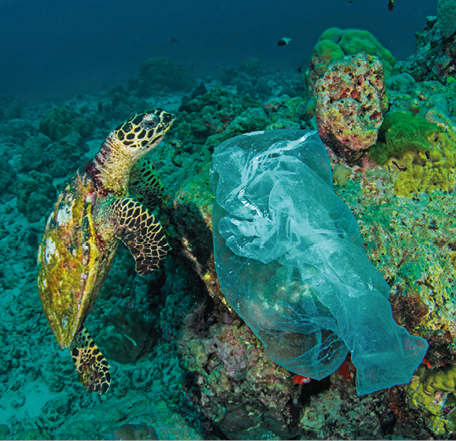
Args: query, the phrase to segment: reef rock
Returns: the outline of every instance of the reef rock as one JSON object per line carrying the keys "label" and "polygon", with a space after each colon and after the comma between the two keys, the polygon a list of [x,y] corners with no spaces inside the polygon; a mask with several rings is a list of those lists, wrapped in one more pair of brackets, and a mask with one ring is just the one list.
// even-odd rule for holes
{"label": "reef rock", "polygon": [[445,10],[456,9],[455,1],[439,1],[439,12],[438,17],[433,16],[427,17],[427,21],[422,33],[417,33],[416,53],[406,64],[407,69],[417,81],[432,80],[438,80],[443,83],[456,81],[456,43],[453,37],[456,27],[456,21],[453,11],[451,16],[444,12]]}
{"label": "reef rock", "polygon": [[351,56],[347,56],[340,60],[329,65],[323,77],[316,82],[315,91],[317,101],[316,108],[316,115],[320,136],[325,145],[331,148],[338,156],[346,159],[349,165],[358,164],[364,155],[366,149],[375,143],[377,139],[377,132],[383,121],[383,114],[387,109],[386,91],[384,85],[384,73],[382,64],[378,58],[364,53]]}
{"label": "reef rock", "polygon": [[362,52],[366,52],[371,55],[377,56],[383,65],[383,68],[387,77],[395,74],[394,68],[396,61],[390,51],[384,48],[372,34],[365,30],[351,29],[344,30],[337,28],[329,28],[323,32],[314,48],[309,68],[306,72],[307,91],[309,97],[313,95],[315,84],[318,79],[322,78],[329,64],[342,59],[347,55],[355,55]]}

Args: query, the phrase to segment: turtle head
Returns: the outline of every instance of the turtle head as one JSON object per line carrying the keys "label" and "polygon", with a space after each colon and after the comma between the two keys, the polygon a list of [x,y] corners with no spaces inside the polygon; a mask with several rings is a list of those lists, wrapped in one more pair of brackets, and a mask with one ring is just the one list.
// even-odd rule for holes
{"label": "turtle head", "polygon": [[91,178],[99,194],[111,193],[119,197],[125,196],[131,170],[141,157],[158,145],[163,138],[164,134],[168,131],[175,118],[172,114],[161,109],[151,109],[136,114],[121,124],[111,132],[101,147],[95,158],[85,165],[84,170]]}
{"label": "turtle head", "polygon": [[117,141],[130,150],[133,154],[137,153],[139,157],[142,156],[158,144],[161,140],[172,124],[175,118],[172,114],[161,109],[152,109],[138,113],[118,126],[110,135],[112,139]]}

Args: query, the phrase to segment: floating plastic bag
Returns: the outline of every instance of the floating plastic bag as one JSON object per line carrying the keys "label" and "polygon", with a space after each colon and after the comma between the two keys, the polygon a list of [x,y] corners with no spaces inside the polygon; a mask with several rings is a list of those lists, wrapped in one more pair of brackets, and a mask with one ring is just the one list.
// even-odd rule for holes
{"label": "floating plastic bag", "polygon": [[389,286],[367,257],[355,218],[343,201],[333,191],[330,165],[326,151],[316,131],[277,130],[241,135],[224,142],[215,149],[211,170],[211,183],[216,199],[213,209],[213,226],[216,269],[223,293],[230,305],[264,343],[267,356],[293,373],[319,380],[333,373],[342,363],[350,350],[357,372],[357,390],[360,395],[408,382],[425,355],[428,345],[424,339],[412,336],[394,321],[389,300]]}

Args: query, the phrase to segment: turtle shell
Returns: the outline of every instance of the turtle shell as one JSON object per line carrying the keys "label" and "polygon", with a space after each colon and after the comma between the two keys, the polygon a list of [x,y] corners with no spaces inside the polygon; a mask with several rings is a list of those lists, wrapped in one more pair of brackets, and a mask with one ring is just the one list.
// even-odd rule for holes
{"label": "turtle shell", "polygon": [[91,310],[97,298],[111,267],[117,246],[117,240],[106,242],[96,233],[92,215],[98,196],[90,178],[86,175],[78,174],[61,193],[53,210],[47,221],[46,228],[39,248],[38,257],[39,270],[38,277],[38,285],[41,301],[50,326],[61,349],[70,347],[76,335],[82,330],[85,319]]}

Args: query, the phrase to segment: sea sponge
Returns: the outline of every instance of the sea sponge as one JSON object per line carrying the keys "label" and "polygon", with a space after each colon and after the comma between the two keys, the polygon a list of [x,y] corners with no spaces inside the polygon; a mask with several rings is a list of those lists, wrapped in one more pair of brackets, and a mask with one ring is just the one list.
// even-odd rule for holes
{"label": "sea sponge", "polygon": [[349,179],[352,173],[352,169],[342,164],[339,164],[335,166],[332,176],[333,180],[333,183],[338,186],[343,186],[347,185]]}

